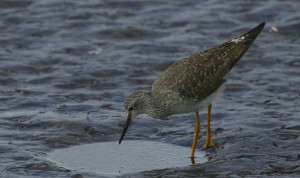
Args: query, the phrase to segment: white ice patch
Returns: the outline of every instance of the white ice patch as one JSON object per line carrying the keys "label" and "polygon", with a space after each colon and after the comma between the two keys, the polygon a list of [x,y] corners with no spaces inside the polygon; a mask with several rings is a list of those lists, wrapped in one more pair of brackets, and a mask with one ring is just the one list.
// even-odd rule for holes
{"label": "white ice patch", "polygon": [[[116,142],[118,141],[108,142],[103,142],[81,145],[62,149],[58,149],[48,154],[47,160],[55,163],[60,167],[72,170],[76,170],[79,172],[84,172],[97,173],[106,177],[116,177],[122,174],[134,173],[138,172],[178,167],[185,167],[192,164],[191,160],[188,156],[190,155],[191,149],[188,147],[176,146],[178,145],[149,141],[142,141],[124,140],[121,145]],[[200,164],[206,162],[207,160],[205,152],[198,150],[196,152],[195,162]]]}

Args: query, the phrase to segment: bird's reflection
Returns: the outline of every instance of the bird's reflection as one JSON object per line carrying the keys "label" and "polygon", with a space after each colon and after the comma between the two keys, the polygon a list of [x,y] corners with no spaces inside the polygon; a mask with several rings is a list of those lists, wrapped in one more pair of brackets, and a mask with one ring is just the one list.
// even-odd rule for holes
{"label": "bird's reflection", "polygon": [[194,157],[190,157],[192,165],[196,164],[195,163],[195,161]]}
{"label": "bird's reflection", "polygon": [[[211,161],[213,159],[214,155],[212,154],[206,153],[205,156],[207,160],[207,161]],[[196,164],[195,158],[197,159],[197,157],[193,157],[189,157],[191,161],[192,166],[193,165]],[[214,147],[209,150],[212,151],[212,153],[216,153],[217,149],[216,151],[216,147]]]}

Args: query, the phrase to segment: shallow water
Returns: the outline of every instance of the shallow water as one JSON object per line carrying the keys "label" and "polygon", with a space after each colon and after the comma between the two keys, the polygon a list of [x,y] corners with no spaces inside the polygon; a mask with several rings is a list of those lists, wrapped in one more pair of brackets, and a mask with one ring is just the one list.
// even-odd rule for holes
{"label": "shallow water", "polygon": [[128,140],[119,145],[115,141],[111,142],[103,142],[90,144],[86,144],[63,149],[56,150],[48,155],[48,160],[55,163],[60,167],[63,167],[72,170],[95,173],[106,176],[117,176],[123,174],[134,173],[159,169],[182,167],[185,167],[194,164],[203,163],[207,161],[204,153],[199,151],[195,155],[193,162],[187,157],[190,155],[191,149],[187,147],[183,147],[164,143],[149,141],[132,141]]}
{"label": "shallow water", "polygon": [[[215,134],[214,140],[218,147],[215,151],[207,150],[206,153],[211,162],[187,168],[171,168],[166,170],[132,174],[131,177],[170,176],[196,177],[200,175],[220,177],[255,176],[284,176],[291,177],[299,173],[300,127],[300,92],[300,61],[299,57],[300,41],[300,2],[287,0],[245,1],[229,1],[224,4],[221,0],[203,1],[127,1],[27,0],[15,1],[0,1],[0,144],[0,173],[2,177],[68,177],[75,176],[94,177],[101,176],[96,174],[76,172],[60,167],[44,159],[48,153],[57,149],[80,145],[118,140],[125,120],[123,103],[127,95],[135,89],[150,89],[154,79],[171,63],[184,57],[217,45],[245,33],[264,20],[267,24],[264,30],[241,60],[230,73],[226,89],[213,103],[213,111],[212,129]],[[139,116],[132,124],[123,140],[145,140],[172,144],[186,147],[190,149],[193,137],[195,117],[193,113],[172,116],[165,120],[155,120],[145,115]],[[202,127],[198,149],[204,142],[206,113],[201,111]]]}

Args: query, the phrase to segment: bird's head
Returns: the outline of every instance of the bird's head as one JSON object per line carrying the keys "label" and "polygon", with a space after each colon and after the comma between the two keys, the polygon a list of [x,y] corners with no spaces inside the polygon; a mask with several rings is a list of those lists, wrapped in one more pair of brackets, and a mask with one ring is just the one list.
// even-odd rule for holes
{"label": "bird's head", "polygon": [[124,123],[124,128],[121,136],[119,141],[119,145],[121,143],[124,136],[133,119],[140,114],[144,114],[146,109],[146,106],[149,101],[150,95],[150,93],[145,91],[137,90],[128,96],[125,102],[125,104],[124,106],[127,113],[127,119],[125,125]]}

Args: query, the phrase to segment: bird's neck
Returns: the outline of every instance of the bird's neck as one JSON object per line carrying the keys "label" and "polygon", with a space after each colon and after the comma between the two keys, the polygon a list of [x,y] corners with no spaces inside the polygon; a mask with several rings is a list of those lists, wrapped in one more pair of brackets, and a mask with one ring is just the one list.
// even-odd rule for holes
{"label": "bird's neck", "polygon": [[154,95],[150,92],[146,92],[144,98],[143,96],[144,113],[151,117],[157,119],[162,118],[166,117],[165,116],[161,114],[160,109],[162,109],[163,108],[156,104],[158,103],[156,102],[155,101]]}
{"label": "bird's neck", "polygon": [[155,111],[153,107],[152,97],[151,92],[145,91],[144,91],[142,96],[140,97],[140,101],[142,105],[142,107],[143,113],[155,118],[154,115],[155,112],[153,111]]}
{"label": "bird's neck", "polygon": [[146,114],[147,114],[147,112],[148,108],[152,106],[152,101],[151,92],[149,92],[145,91],[142,98],[143,107]]}

